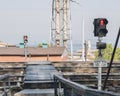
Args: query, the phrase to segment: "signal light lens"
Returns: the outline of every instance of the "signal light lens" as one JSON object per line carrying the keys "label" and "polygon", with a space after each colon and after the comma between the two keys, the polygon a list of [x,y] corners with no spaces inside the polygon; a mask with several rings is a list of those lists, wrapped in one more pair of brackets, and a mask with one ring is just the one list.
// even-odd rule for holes
{"label": "signal light lens", "polygon": [[103,26],[104,24],[104,20],[102,18],[100,21],[100,26]]}
{"label": "signal light lens", "polygon": [[26,34],[24,37],[23,35],[24,43],[26,43],[28,42],[28,36]]}
{"label": "signal light lens", "polygon": [[108,20],[105,18],[98,18],[94,19],[94,23],[93,21],[94,27],[94,36],[103,37],[105,37],[108,32],[107,28],[106,27],[107,23],[108,25]]}

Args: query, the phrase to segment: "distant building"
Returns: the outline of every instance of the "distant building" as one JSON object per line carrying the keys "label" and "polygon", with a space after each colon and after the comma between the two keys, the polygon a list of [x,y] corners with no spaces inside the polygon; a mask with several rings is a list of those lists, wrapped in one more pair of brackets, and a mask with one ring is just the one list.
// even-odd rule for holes
{"label": "distant building", "polygon": [[12,47],[0,47],[0,62],[18,62],[33,61],[38,61],[42,60],[41,61],[45,60],[52,61],[58,61],[67,60],[68,58],[67,54],[66,56],[65,53],[66,52],[65,49],[66,51],[65,47],[54,47],[46,48],[32,47],[28,47],[27,50],[27,59],[25,59],[24,48]]}
{"label": "distant building", "polygon": [[0,42],[0,47],[16,47],[16,45],[6,43],[2,42]]}
{"label": "distant building", "polygon": [[7,44],[6,43],[0,42],[0,47],[6,47]]}
{"label": "distant building", "polygon": [[48,48],[48,46],[47,42],[43,42],[42,44],[42,48]]}
{"label": "distant building", "polygon": [[19,43],[19,48],[24,48],[24,43]]}

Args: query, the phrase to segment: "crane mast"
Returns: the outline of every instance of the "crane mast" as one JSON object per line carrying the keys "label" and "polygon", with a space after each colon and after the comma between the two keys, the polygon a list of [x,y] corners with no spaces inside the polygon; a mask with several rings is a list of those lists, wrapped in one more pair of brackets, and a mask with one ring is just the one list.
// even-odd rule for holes
{"label": "crane mast", "polygon": [[60,46],[60,0],[56,0],[55,5],[55,28],[56,29],[55,32],[56,30],[55,34],[56,32],[55,37],[55,42],[56,46]]}
{"label": "crane mast", "polygon": [[63,27],[62,25],[63,36],[62,43],[63,41],[63,46],[66,46],[67,48],[67,39],[68,41],[67,32],[67,0],[63,0],[63,18],[62,16],[63,21],[62,19],[63,23],[62,21],[63,25],[62,23]]}
{"label": "crane mast", "polygon": [[50,35],[51,40],[50,38],[51,45],[58,46],[65,46],[67,50],[70,50],[68,51],[72,52],[72,41],[71,26],[71,15],[70,4],[70,0],[53,0],[52,3],[53,1],[52,6],[52,14],[51,29],[51,34],[50,32],[51,36]]}

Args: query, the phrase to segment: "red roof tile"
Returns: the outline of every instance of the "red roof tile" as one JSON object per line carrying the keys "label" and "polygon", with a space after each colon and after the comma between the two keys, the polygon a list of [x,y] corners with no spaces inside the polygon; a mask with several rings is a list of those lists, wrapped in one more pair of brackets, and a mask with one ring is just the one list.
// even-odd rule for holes
{"label": "red roof tile", "polygon": [[[29,54],[33,56],[33,55],[38,56],[39,55],[40,56],[45,55],[49,55],[47,54],[52,55],[62,55],[65,49],[65,47],[55,47],[45,48],[33,47],[29,47],[27,48],[28,56]],[[7,47],[1,47],[0,50],[0,56],[20,56],[24,55],[24,48],[11,47],[5,48]]]}

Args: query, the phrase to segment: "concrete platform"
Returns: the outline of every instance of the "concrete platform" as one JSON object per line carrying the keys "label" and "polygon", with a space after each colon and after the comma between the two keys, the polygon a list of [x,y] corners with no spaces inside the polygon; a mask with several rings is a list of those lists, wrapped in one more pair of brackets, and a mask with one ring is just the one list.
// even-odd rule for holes
{"label": "concrete platform", "polygon": [[14,96],[54,96],[54,89],[25,89],[15,94]]}

